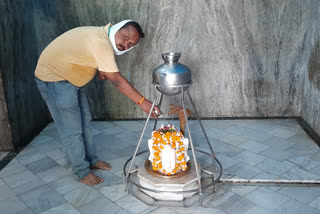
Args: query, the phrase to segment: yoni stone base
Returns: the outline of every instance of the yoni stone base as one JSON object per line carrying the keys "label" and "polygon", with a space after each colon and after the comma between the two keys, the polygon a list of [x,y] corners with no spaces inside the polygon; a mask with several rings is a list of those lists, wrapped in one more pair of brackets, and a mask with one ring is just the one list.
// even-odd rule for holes
{"label": "yoni stone base", "polygon": [[[191,169],[189,173],[181,177],[169,179],[156,177],[148,173],[144,166],[144,164],[140,164],[137,175],[141,186],[152,189],[156,190],[169,191],[184,191],[199,188],[195,166],[194,162],[192,160],[191,165]],[[182,201],[186,198],[196,194],[196,192],[190,193],[157,193],[140,189],[145,193],[150,196],[158,200],[165,200]],[[199,171],[201,166],[198,166]]]}

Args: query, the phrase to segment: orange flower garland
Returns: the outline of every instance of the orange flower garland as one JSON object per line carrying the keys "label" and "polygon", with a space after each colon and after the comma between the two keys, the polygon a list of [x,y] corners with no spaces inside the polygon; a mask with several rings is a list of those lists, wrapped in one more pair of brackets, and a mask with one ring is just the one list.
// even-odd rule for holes
{"label": "orange flower garland", "polygon": [[[162,173],[167,175],[171,175],[175,174],[181,170],[185,171],[187,169],[187,165],[185,157],[185,152],[186,148],[184,146],[182,133],[177,131],[172,125],[169,125],[165,127],[155,131],[152,134],[153,145],[152,146],[153,154],[154,156],[152,162],[152,166],[153,170],[158,171]],[[175,150],[176,156],[176,165],[174,169],[170,172],[167,171],[162,168],[161,155],[161,153],[165,145],[169,145]]]}

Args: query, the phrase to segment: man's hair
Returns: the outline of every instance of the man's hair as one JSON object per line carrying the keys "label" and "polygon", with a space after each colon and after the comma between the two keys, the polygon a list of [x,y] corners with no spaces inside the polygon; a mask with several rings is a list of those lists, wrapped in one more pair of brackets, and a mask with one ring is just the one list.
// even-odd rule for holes
{"label": "man's hair", "polygon": [[140,38],[144,38],[145,35],[143,31],[142,30],[141,26],[136,22],[135,21],[131,21],[129,22],[128,22],[122,27],[120,29],[128,27],[130,25],[134,27],[137,31],[139,34]]}

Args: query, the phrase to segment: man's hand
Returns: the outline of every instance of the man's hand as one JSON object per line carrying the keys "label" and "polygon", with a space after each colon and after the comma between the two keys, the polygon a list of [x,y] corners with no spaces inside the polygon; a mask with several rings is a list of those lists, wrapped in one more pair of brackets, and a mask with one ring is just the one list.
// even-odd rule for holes
{"label": "man's hand", "polygon": [[[140,106],[143,111],[147,114],[149,114],[150,110],[152,106],[152,104],[149,100],[145,99],[141,104]],[[154,108],[151,114],[151,117],[155,118],[159,116],[161,112],[160,113],[160,109],[156,106],[154,106]],[[157,110],[157,114],[156,112]]]}
{"label": "man's hand", "polygon": [[104,72],[100,72],[99,70],[98,77],[100,80],[107,80],[108,79],[106,75],[105,76]]}

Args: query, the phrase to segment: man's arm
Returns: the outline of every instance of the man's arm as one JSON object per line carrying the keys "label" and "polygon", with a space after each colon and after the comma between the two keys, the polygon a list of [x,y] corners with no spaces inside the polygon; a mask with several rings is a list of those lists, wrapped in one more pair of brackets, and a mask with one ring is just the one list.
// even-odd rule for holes
{"label": "man's arm", "polygon": [[[129,98],[136,103],[138,103],[143,97],[131,84],[127,79],[122,76],[120,72],[99,72],[99,79],[104,80],[108,79],[114,87],[116,87],[118,90]],[[148,114],[152,106],[152,104],[149,100],[145,99],[140,106],[143,111]],[[155,113],[155,109],[159,114],[160,112],[159,108],[156,105],[151,115],[153,117],[157,117],[157,114]]]}

